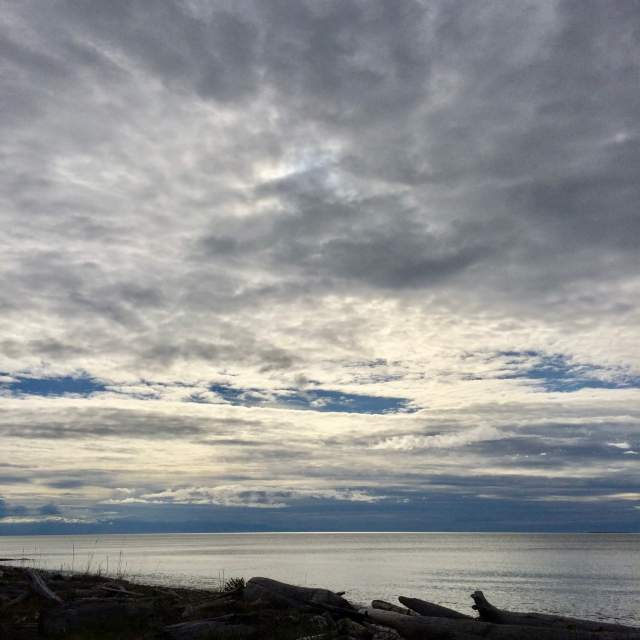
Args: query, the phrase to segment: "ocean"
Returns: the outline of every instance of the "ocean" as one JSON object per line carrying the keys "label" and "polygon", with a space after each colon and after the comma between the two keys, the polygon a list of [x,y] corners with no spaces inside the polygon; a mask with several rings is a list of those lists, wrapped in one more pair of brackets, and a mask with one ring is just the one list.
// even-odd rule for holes
{"label": "ocean", "polygon": [[265,576],[293,583],[347,592],[346,597],[356,603],[366,603],[375,598],[396,602],[399,595],[422,598],[472,614],[470,593],[479,588],[495,606],[520,611],[531,610],[640,625],[640,534],[548,534],[426,533],[264,533],[256,534],[148,534],[81,536],[0,536],[0,557],[28,557],[23,563],[42,568],[101,572],[149,583],[215,588],[231,577]]}

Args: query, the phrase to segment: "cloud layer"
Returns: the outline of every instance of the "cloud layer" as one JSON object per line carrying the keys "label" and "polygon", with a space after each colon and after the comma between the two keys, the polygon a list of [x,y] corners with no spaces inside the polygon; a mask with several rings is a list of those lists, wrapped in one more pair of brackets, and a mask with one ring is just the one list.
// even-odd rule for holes
{"label": "cloud layer", "polygon": [[[0,436],[9,466],[0,466],[0,531],[18,517],[67,524],[197,521],[192,527],[215,527],[217,509],[244,528],[244,509],[259,511],[263,527],[295,528],[307,513],[320,528],[389,528],[390,519],[413,528],[513,528],[527,509],[548,529],[639,529],[640,382],[638,257],[640,172],[640,11],[636,3],[552,1],[510,4],[418,1],[242,2],[30,2],[8,5],[1,19],[0,264]],[[56,513],[37,512],[52,503]]]}

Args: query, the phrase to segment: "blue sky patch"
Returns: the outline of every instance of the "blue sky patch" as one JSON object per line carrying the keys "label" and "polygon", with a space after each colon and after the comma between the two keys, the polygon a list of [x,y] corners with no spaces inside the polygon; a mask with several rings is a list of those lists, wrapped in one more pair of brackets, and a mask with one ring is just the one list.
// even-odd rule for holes
{"label": "blue sky patch", "polygon": [[97,392],[105,391],[106,386],[90,376],[83,375],[79,376],[62,376],[45,378],[41,378],[22,376],[15,377],[11,382],[0,384],[0,388],[5,389],[16,395],[56,396],[73,395],[87,396]]}
{"label": "blue sky patch", "polygon": [[211,386],[210,390],[218,394],[230,404],[244,406],[277,406],[285,408],[326,412],[360,413],[369,414],[381,414],[401,412],[412,412],[417,410],[410,406],[406,398],[345,393],[333,390],[318,389],[302,390],[289,390],[270,392],[254,389],[240,389],[230,386],[217,384]]}
{"label": "blue sky patch", "polygon": [[611,369],[591,364],[570,362],[566,355],[558,354],[549,355],[533,351],[519,351],[500,352],[501,356],[508,358],[507,363],[518,370],[498,377],[502,379],[527,379],[537,382],[546,392],[573,392],[586,388],[609,389],[640,388],[640,377],[630,375],[623,371]]}

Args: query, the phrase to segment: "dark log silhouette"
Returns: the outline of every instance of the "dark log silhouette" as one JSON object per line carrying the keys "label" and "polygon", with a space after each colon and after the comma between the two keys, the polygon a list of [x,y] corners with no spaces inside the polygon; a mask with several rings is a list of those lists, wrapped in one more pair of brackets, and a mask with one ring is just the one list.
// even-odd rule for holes
{"label": "dark log silhouette", "polygon": [[623,633],[640,633],[640,629],[616,624],[574,618],[550,614],[513,612],[499,609],[487,601],[482,591],[476,591],[471,596],[475,603],[472,608],[477,610],[481,620],[497,624],[518,625],[523,625],[531,627],[547,627],[596,632],[605,631]]}
{"label": "dark log silhouette", "polygon": [[8,609],[23,602],[28,599],[31,595],[29,591],[24,591],[17,596],[12,599],[10,599],[5,602],[0,606],[0,610]]}
{"label": "dark log silhouette", "polygon": [[455,619],[421,616],[409,616],[370,608],[365,611],[372,622],[390,627],[397,631],[407,640],[473,640],[480,636],[494,640],[640,640],[640,632],[623,633],[606,631],[600,632],[573,630],[562,628],[536,627],[520,625],[502,625],[471,619]]}
{"label": "dark log silhouette", "polygon": [[326,589],[303,587],[292,585],[267,578],[259,577],[253,577],[247,583],[244,589],[243,596],[244,600],[255,605],[259,604],[279,608],[305,608],[311,606],[319,606],[354,611],[350,603],[345,599],[333,592]]}
{"label": "dark log silhouette", "polygon": [[398,600],[409,609],[423,616],[438,617],[456,619],[470,619],[472,617],[452,609],[436,604],[416,598],[410,598],[402,596],[399,596]]}
{"label": "dark log silhouette", "polygon": [[28,568],[25,572],[29,579],[30,587],[33,592],[47,600],[57,604],[63,604],[63,600],[49,588],[43,578],[41,577],[35,572],[29,569]]}

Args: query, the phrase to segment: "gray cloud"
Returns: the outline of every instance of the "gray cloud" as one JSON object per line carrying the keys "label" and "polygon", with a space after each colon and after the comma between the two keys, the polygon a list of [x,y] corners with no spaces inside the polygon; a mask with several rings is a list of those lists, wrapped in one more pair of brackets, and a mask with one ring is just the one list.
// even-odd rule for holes
{"label": "gray cloud", "polygon": [[[16,503],[55,501],[57,491],[86,502],[109,499],[105,492],[126,485],[139,495],[167,490],[158,477],[176,474],[175,487],[216,487],[221,477],[240,478],[230,500],[246,494],[253,503],[306,480],[318,491],[355,486],[375,494],[382,482],[407,495],[427,486],[448,495],[476,490],[520,501],[545,498],[542,477],[549,475],[556,495],[633,493],[634,455],[606,443],[627,442],[638,450],[637,389],[593,384],[558,392],[536,365],[556,357],[567,375],[587,362],[596,382],[639,376],[637,255],[640,152],[640,13],[636,3],[550,2],[489,3],[392,0],[190,2],[26,2],[7,5],[0,28],[0,204],[2,279],[0,286],[0,385],[24,376],[33,379],[84,374],[106,385],[95,397],[15,397],[3,392],[0,437],[20,469],[3,468],[3,483]],[[295,416],[265,400],[316,389],[373,397],[406,398],[418,415],[347,416],[309,411]],[[211,387],[215,384],[263,395],[262,406],[230,407]],[[507,362],[508,352],[524,354],[518,362]]]}
{"label": "gray cloud", "polygon": [[163,439],[187,438],[199,435],[205,431],[200,421],[181,416],[171,417],[160,414],[154,417],[149,414],[123,410],[110,410],[88,411],[81,409],[67,411],[62,415],[50,414],[46,420],[36,414],[31,413],[23,414],[18,417],[7,417],[0,421],[0,431],[4,437],[35,439],[71,439],[82,438],[86,439],[106,437]]}

